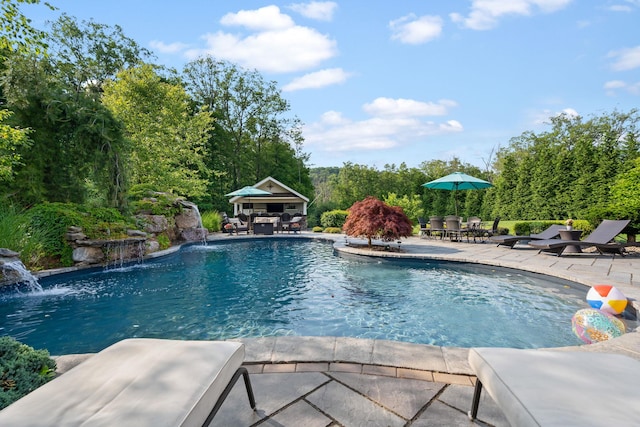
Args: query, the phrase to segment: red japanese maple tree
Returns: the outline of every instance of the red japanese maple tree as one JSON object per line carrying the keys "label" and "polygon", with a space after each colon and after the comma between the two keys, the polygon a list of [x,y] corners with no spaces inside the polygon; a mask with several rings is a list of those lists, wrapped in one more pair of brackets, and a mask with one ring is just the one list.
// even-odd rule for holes
{"label": "red japanese maple tree", "polygon": [[349,236],[367,238],[369,247],[372,247],[372,238],[379,238],[384,241],[391,241],[399,239],[401,237],[407,237],[412,235],[412,224],[408,218],[400,207],[390,206],[374,197],[368,197],[365,199],[355,203],[348,209],[349,214],[343,227],[343,231]]}

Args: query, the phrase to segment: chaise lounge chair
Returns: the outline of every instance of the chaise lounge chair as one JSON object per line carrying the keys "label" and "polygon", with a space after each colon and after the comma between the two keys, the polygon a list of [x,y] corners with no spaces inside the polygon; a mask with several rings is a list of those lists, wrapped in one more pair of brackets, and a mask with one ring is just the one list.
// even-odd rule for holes
{"label": "chaise lounge chair", "polygon": [[490,242],[497,243],[497,246],[506,246],[512,249],[519,241],[526,240],[543,240],[556,239],[559,235],[559,230],[563,229],[566,227],[558,224],[552,225],[540,233],[536,233],[529,235],[498,235],[489,237]]}
{"label": "chaise lounge chair", "polygon": [[192,341],[149,339],[125,339],[92,356],[87,360],[0,411],[0,425],[5,427],[18,426],[42,427],[46,426],[67,427],[92,426],[165,426],[169,427],[208,426],[238,379],[243,376],[251,408],[255,409],[256,405],[247,370],[242,365],[244,358],[244,347],[242,343],[227,341]]}
{"label": "chaise lounge chair", "polygon": [[536,426],[625,426],[636,425],[640,419],[640,397],[637,386],[640,382],[640,362],[627,356],[597,352],[532,350],[504,348],[471,348],[469,352],[468,360],[471,368],[477,377],[470,418],[475,419],[478,413],[481,392],[484,387],[503,412],[510,425],[519,427]]}
{"label": "chaise lounge chair", "polygon": [[560,240],[556,239],[533,241],[529,242],[530,246],[539,249],[539,252],[549,252],[561,256],[567,247],[573,245],[583,247],[595,247],[602,254],[607,253],[623,255],[625,249],[623,244],[610,243],[617,235],[621,233],[631,220],[603,220],[593,232],[583,240]]}

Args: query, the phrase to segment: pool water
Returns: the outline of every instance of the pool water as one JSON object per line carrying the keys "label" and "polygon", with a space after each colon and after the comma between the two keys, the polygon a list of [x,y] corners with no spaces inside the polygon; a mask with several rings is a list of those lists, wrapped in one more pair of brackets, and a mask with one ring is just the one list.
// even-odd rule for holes
{"label": "pool water", "polygon": [[521,274],[516,271],[463,264],[426,261],[391,262],[337,257],[330,242],[295,239],[253,239],[185,247],[169,256],[123,268],[66,274],[42,279],[43,293],[31,293],[16,287],[0,292],[0,335],[10,335],[35,348],[47,348],[51,354],[96,352],[124,338],[138,337],[209,340],[283,335],[338,336],[392,340],[446,346],[500,346],[530,348],[576,345],[581,343],[571,330],[571,317],[578,309],[587,307],[584,298],[586,291],[551,278]]}

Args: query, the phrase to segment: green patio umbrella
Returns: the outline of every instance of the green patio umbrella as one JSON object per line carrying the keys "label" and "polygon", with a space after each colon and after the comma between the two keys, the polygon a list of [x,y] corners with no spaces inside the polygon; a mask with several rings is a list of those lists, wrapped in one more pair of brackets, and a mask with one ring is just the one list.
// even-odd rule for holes
{"label": "green patio umbrella", "polygon": [[227,197],[234,197],[238,196],[242,197],[263,196],[272,195],[270,192],[253,187],[249,186],[244,187],[224,195]]}
{"label": "green patio umbrella", "polygon": [[[273,193],[250,186],[246,186],[225,195],[227,197],[246,197],[248,202],[251,203],[251,197],[269,196]],[[234,206],[234,216],[235,214],[235,204]]]}
{"label": "green patio umbrella", "polygon": [[427,188],[454,191],[455,207],[455,211],[456,217],[458,212],[457,199],[457,191],[461,190],[485,189],[493,186],[488,182],[461,172],[455,172],[422,185]]}

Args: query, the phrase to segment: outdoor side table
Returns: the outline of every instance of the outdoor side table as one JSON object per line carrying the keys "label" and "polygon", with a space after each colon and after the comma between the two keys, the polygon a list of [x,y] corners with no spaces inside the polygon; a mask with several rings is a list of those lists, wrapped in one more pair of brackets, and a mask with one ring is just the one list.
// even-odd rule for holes
{"label": "outdoor side table", "polygon": [[[581,235],[583,230],[559,230],[561,240],[580,240]],[[568,245],[564,251],[564,253],[582,253],[581,247],[578,245]]]}

